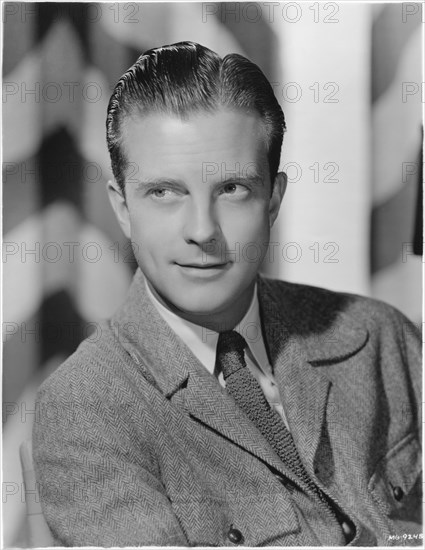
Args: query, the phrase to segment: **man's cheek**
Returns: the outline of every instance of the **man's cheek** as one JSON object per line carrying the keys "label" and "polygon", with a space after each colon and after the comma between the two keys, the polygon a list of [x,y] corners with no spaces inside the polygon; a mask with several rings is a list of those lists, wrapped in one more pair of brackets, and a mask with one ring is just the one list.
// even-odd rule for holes
{"label": "man's cheek", "polygon": [[258,231],[259,225],[256,221],[258,219],[258,215],[254,214],[248,214],[244,212],[235,211],[234,215],[228,218],[226,222],[221,224],[222,231],[228,241],[236,241],[241,243],[246,240],[252,240],[252,239]]}

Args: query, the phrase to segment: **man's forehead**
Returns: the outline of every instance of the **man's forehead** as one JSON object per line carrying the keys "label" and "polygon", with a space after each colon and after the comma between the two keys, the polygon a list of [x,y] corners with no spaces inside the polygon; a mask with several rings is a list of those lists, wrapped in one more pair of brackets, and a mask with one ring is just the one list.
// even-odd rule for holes
{"label": "man's forehead", "polygon": [[160,113],[152,113],[145,115],[138,114],[127,118],[122,128],[124,150],[128,161],[140,163],[141,171],[159,175],[167,167],[182,172],[186,170],[201,170],[205,173],[219,175],[231,171],[238,171],[240,177],[257,174],[261,176],[267,167],[267,143],[264,123],[256,112],[221,108],[214,112],[194,112],[183,118],[176,115]]}
{"label": "man's forehead", "polygon": [[[227,134],[237,133],[241,128],[248,130],[250,135],[267,144],[268,139],[265,124],[260,115],[256,111],[237,108],[218,107],[213,111],[199,110],[183,114],[149,111],[142,113],[136,110],[122,119],[121,128],[124,139],[135,134],[140,137],[144,134],[155,133],[160,134],[164,137],[180,137],[183,132],[188,133],[190,128],[195,129],[198,137],[209,137],[212,128],[216,133]],[[238,135],[242,140],[246,135]]]}

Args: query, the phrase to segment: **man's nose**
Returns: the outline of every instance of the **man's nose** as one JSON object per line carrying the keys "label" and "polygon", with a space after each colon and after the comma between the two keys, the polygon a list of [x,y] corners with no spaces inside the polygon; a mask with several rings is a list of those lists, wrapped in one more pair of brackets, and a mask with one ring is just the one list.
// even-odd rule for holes
{"label": "man's nose", "polygon": [[184,237],[187,243],[192,243],[201,246],[210,243],[213,239],[217,239],[221,231],[214,208],[214,205],[209,202],[198,202],[192,201],[188,206],[186,213],[185,211],[186,218],[184,222]]}

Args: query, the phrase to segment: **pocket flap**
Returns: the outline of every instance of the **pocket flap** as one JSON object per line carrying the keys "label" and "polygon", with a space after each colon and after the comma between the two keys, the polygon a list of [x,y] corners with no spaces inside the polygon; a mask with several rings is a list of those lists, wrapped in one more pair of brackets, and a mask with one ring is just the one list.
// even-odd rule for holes
{"label": "pocket flap", "polygon": [[236,529],[241,536],[240,544],[248,546],[282,545],[293,542],[300,531],[300,525],[295,512],[287,496],[282,493],[250,496],[234,495],[224,500],[201,497],[184,499],[178,498],[172,501],[172,507],[182,526],[191,546],[234,546],[230,537],[230,531]]}

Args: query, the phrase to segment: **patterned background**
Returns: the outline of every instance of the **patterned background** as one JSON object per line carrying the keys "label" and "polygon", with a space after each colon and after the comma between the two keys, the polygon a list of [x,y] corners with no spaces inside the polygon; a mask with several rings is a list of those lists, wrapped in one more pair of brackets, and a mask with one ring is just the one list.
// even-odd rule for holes
{"label": "patterned background", "polygon": [[421,4],[299,3],[279,4],[122,3],[104,4],[7,3],[3,5],[3,224],[3,275],[4,279],[3,334],[3,504],[5,545],[25,544],[24,515],[18,447],[30,434],[34,417],[34,393],[39,383],[67,357],[84,337],[96,329],[96,321],[111,314],[124,297],[135,263],[108,204],[104,185],[111,176],[104,136],[106,106],[113,87],[122,73],[145,49],[182,40],[195,40],[221,53],[240,52],[259,64],[273,84],[286,115],[289,128],[281,161],[289,176],[289,189],[273,238],[276,254],[273,262],[265,262],[264,270],[273,276],[375,296],[397,306],[419,324],[421,320],[421,258],[422,230],[421,185]]}

